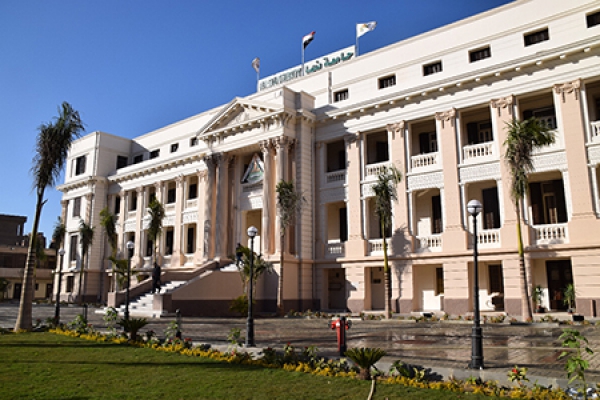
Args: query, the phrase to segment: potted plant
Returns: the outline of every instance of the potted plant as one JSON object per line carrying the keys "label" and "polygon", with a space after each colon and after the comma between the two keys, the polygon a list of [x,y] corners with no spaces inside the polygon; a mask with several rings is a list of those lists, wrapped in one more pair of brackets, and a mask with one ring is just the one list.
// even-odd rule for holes
{"label": "potted plant", "polygon": [[574,306],[575,299],[576,295],[576,292],[573,284],[571,283],[566,286],[563,292],[563,300],[564,304],[568,306],[568,311],[569,313],[573,313],[575,311]]}
{"label": "potted plant", "polygon": [[535,305],[537,314],[538,313],[543,313],[545,310],[542,304],[543,289],[541,285],[537,285],[534,289],[532,295],[532,299]]}

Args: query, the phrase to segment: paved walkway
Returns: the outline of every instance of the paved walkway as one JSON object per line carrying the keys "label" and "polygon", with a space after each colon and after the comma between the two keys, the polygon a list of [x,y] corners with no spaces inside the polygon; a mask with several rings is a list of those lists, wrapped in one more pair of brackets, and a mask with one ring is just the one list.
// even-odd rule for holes
{"label": "paved walkway", "polygon": [[[557,324],[541,324],[525,325],[495,324],[483,325],[485,370],[479,371],[466,369],[471,357],[471,340],[472,322],[462,321],[421,322],[394,319],[389,321],[368,321],[354,320],[351,329],[347,331],[348,347],[381,347],[388,354],[377,366],[386,372],[393,361],[400,360],[405,363],[429,368],[443,377],[454,376],[462,379],[478,375],[485,379],[496,379],[502,384],[508,384],[507,373],[515,365],[529,368],[528,375],[532,383],[537,380],[539,384],[566,387],[567,383],[563,360],[557,360],[562,350],[558,339],[564,327]],[[300,350],[309,345],[317,346],[321,355],[337,356],[336,333],[329,328],[330,320],[297,318],[256,318],[255,323],[255,340],[257,348],[252,350],[256,352],[265,347],[280,349],[288,342]],[[227,337],[233,328],[239,328],[245,334],[246,322],[245,318],[187,318],[183,317],[182,336],[191,338],[196,344],[207,343],[219,349],[228,349]],[[0,327],[13,328],[19,305],[2,303],[0,307]],[[600,326],[577,326],[590,341],[590,347],[600,353]],[[162,336],[174,318],[151,319],[143,332],[152,328],[158,336]],[[587,375],[589,382],[600,382],[600,355],[589,356],[590,368]],[[36,305],[33,312],[34,320],[38,318],[43,321],[54,315],[54,306]],[[99,309],[89,308],[88,321],[97,329],[102,330],[106,327]],[[82,311],[81,307],[61,306],[61,321],[69,321]]]}

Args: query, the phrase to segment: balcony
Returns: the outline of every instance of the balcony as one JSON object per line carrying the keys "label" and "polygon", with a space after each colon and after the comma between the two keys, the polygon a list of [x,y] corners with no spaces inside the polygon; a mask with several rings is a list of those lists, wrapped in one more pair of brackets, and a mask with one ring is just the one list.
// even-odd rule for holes
{"label": "balcony", "polygon": [[195,199],[188,199],[186,202],[186,208],[196,208],[197,206],[197,198],[193,198]]}
{"label": "balcony", "polygon": [[325,249],[325,257],[327,258],[331,258],[344,257],[345,255],[345,243],[343,243],[338,240],[331,240],[326,244]]}
{"label": "balcony", "polygon": [[254,193],[258,192],[262,193],[262,189],[263,185],[262,182],[258,182],[260,183],[250,183],[242,184],[242,192],[245,193]]}
{"label": "balcony", "polygon": [[434,168],[438,165],[439,161],[439,152],[429,153],[417,155],[411,157],[411,164],[412,170],[416,172],[419,171],[426,171]]}
{"label": "balcony", "polygon": [[591,127],[590,132],[591,138],[591,142],[594,143],[600,143],[600,121],[594,121],[590,123]]}
{"label": "balcony", "polygon": [[468,145],[463,147],[463,161],[466,163],[472,163],[482,161],[489,159],[493,159],[494,155],[494,142],[486,142],[472,145]]}
{"label": "balcony", "polygon": [[563,148],[562,141],[562,137],[561,132],[557,129],[553,129],[549,131],[549,132],[553,134],[555,139],[554,143],[537,148],[533,150],[532,154],[536,155],[551,152],[562,149]]}
{"label": "balcony", "polygon": [[563,223],[559,224],[537,225],[532,226],[534,233],[534,240],[536,245],[562,244],[568,242],[568,236],[567,223]]}
{"label": "balcony", "polygon": [[365,170],[365,178],[367,179],[369,178],[373,178],[378,176],[387,168],[392,164],[388,161],[384,161],[386,162],[382,162],[374,164],[370,164],[366,165]]}
{"label": "balcony", "polygon": [[[368,255],[373,256],[382,256],[383,254],[383,239],[368,239]],[[390,247],[390,239],[388,237],[387,242],[388,250]]]}
{"label": "balcony", "polygon": [[325,174],[326,178],[326,183],[328,184],[343,183],[345,182],[346,174],[346,170],[339,170],[337,171],[329,172]]}
{"label": "balcony", "polygon": [[434,235],[422,236],[417,236],[416,239],[417,251],[424,252],[430,251],[431,252],[441,252],[442,248],[442,239],[441,234],[432,234]]}
{"label": "balcony", "polygon": [[477,241],[479,248],[495,248],[500,247],[500,229],[489,229],[487,230],[482,230],[477,233]]}

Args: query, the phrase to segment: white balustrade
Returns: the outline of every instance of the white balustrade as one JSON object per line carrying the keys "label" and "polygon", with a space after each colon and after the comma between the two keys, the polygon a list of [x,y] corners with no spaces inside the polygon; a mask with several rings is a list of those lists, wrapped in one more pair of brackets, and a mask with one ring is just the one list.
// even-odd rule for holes
{"label": "white balustrade", "polygon": [[365,172],[365,177],[375,176],[375,177],[381,174],[384,170],[384,169],[389,167],[391,162],[387,161],[382,163],[372,164],[366,165]]}
{"label": "white balustrade", "polygon": [[[368,254],[371,255],[383,255],[383,239],[368,239]],[[390,246],[390,240],[388,237],[387,242],[388,250],[389,252]]]}
{"label": "white balustrade", "polygon": [[184,265],[192,265],[193,263],[194,257],[194,253],[184,254]]}
{"label": "white balustrade", "polygon": [[440,234],[434,234],[436,235],[421,236],[417,236],[417,240],[418,250],[423,251],[441,251],[442,247],[442,238]]}
{"label": "white balustrade", "polygon": [[434,153],[429,153],[417,155],[411,157],[411,161],[412,169],[426,168],[434,166],[438,164],[438,154],[440,154],[436,152]]}
{"label": "white balustrade", "polygon": [[493,148],[493,142],[486,142],[472,145],[468,145],[463,147],[463,159],[465,162],[472,161],[479,158],[492,156],[494,155]]}
{"label": "white balustrade", "polygon": [[197,199],[190,199],[186,201],[186,208],[196,208],[197,206]]}
{"label": "white balustrade", "polygon": [[346,172],[346,170],[338,170],[340,171],[335,171],[327,173],[326,174],[326,182],[329,183],[341,182],[345,182]]}
{"label": "white balustrade", "polygon": [[486,230],[478,231],[477,235],[478,243],[480,247],[500,247],[500,229],[488,229]]}
{"label": "white balustrade", "polygon": [[533,226],[535,233],[535,238],[536,244],[555,244],[566,243],[568,239],[567,224],[563,223],[564,224],[559,224],[537,225]]}
{"label": "white balustrade", "polygon": [[591,141],[595,143],[600,142],[600,121],[594,121],[590,123],[591,127],[590,131],[591,135]]}
{"label": "white balustrade", "polygon": [[326,244],[326,246],[325,253],[326,257],[344,257],[345,253],[345,244],[341,242],[337,241],[330,241],[330,242]]}
{"label": "white balustrade", "polygon": [[165,212],[174,212],[175,210],[175,203],[167,203],[164,208],[165,210]]}

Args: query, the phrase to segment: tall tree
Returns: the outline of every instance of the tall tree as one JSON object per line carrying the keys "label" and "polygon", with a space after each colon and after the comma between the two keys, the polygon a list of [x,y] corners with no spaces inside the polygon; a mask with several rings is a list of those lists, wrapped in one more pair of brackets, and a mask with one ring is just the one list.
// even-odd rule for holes
{"label": "tall tree", "polygon": [[377,177],[377,182],[373,185],[372,189],[375,196],[375,212],[379,218],[383,241],[384,264],[385,296],[385,314],[387,319],[391,318],[391,299],[392,295],[391,290],[391,274],[388,261],[388,250],[386,236],[387,230],[391,227],[392,217],[392,202],[397,200],[397,186],[402,178],[401,172],[393,165],[389,167],[385,167]]}
{"label": "tall tree", "polygon": [[158,238],[161,236],[163,227],[163,221],[165,214],[164,206],[155,198],[149,203],[149,214],[150,218],[149,225],[147,229],[147,233],[148,237],[152,242],[152,265],[157,262],[158,254]]}
{"label": "tall tree", "polygon": [[89,249],[93,242],[94,232],[94,228],[90,225],[81,220],[79,230],[80,238],[81,242],[82,252],[80,260],[78,296],[78,302],[80,305],[83,303],[83,299],[84,291],[82,290],[83,276],[85,268],[85,263],[88,253]]}
{"label": "tall tree", "polygon": [[[36,194],[36,208],[32,226],[31,239],[37,236],[41,212],[46,200],[44,200],[45,189],[55,185],[65,164],[73,140],[79,137],[84,128],[78,112],[74,110],[69,103],[63,102],[59,110],[59,114],[54,121],[40,125],[31,172],[34,178],[33,184]],[[32,330],[32,309],[33,275],[35,264],[35,240],[30,240],[28,249],[27,260],[23,278],[22,290],[18,315],[15,325],[15,330]]]}
{"label": "tall tree", "polygon": [[116,228],[116,217],[109,211],[108,207],[106,207],[100,211],[100,225],[104,230],[111,250],[111,254],[108,259],[113,263],[113,271],[118,289],[125,284],[127,269],[127,259],[117,259],[118,251],[118,234]]}
{"label": "tall tree", "polygon": [[284,314],[283,290],[284,274],[284,248],[287,229],[294,223],[296,215],[300,212],[302,200],[302,194],[296,191],[293,180],[288,181],[282,180],[276,185],[278,215],[280,219],[280,270],[279,279],[278,304],[278,313]]}
{"label": "tall tree", "polygon": [[528,190],[528,174],[533,171],[533,150],[554,143],[555,137],[547,125],[535,118],[531,118],[523,121],[515,119],[506,123],[507,137],[504,143],[505,149],[505,160],[510,168],[511,178],[511,195],[516,212],[517,222],[516,228],[517,232],[522,304],[522,319],[526,321],[532,319],[532,306],[529,291],[527,274],[525,266],[524,249],[521,226],[521,213],[523,200]]}
{"label": "tall tree", "polygon": [[[56,262],[57,266],[57,280],[62,278],[60,272],[62,268],[61,260],[59,256],[59,252],[62,247],[66,232],[66,227],[62,222],[60,216],[54,226],[52,236],[52,245],[55,251]],[[58,291],[58,285],[57,288]]]}

